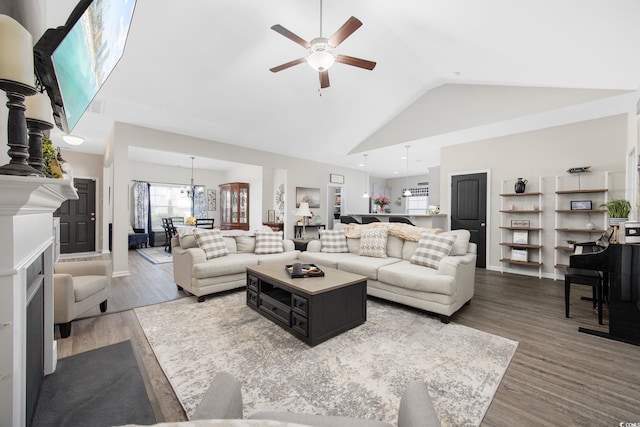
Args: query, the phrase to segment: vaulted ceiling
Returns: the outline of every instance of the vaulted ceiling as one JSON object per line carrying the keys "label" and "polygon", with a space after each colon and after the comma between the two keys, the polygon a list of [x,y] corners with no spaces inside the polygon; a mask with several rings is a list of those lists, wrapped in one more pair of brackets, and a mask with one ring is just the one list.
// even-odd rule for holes
{"label": "vaulted ceiling", "polygon": [[[367,152],[369,170],[379,177],[392,177],[398,170],[404,173],[405,145],[411,145],[411,173],[439,164],[440,146],[626,112],[631,101],[630,93],[640,88],[640,2],[636,0],[398,0],[324,0],[322,35],[329,36],[352,15],[365,24],[339,46],[338,52],[378,62],[373,72],[337,63],[329,70],[331,86],[319,92],[318,74],[304,63],[275,74],[268,69],[305,55],[306,50],[269,28],[278,23],[308,41],[319,36],[320,0],[138,0],[125,55],[74,131],[88,140],[76,150],[101,154],[114,120],[267,151],[312,158],[356,169]],[[77,0],[46,0],[48,27],[62,26]],[[66,147],[60,139],[54,143]]]}

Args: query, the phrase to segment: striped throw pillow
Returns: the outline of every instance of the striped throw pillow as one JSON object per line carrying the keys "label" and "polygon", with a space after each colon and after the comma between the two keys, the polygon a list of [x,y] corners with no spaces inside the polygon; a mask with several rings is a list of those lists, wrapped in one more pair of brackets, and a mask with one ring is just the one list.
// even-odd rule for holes
{"label": "striped throw pillow", "polygon": [[330,253],[344,253],[349,252],[347,241],[344,230],[321,230],[320,233],[321,248],[321,252]]}
{"label": "striped throw pillow", "polygon": [[219,230],[215,229],[211,230],[203,229],[194,229],[193,234],[199,246],[205,253],[206,259],[211,259],[228,255],[228,250],[221,234]]}
{"label": "striped throw pillow", "polygon": [[429,233],[423,233],[417,247],[415,254],[411,257],[410,262],[414,264],[423,265],[431,268],[438,269],[440,260],[449,254],[457,237],[456,235],[437,235]]}
{"label": "striped throw pillow", "polygon": [[263,231],[265,232],[256,231],[255,235],[256,240],[255,251],[256,254],[264,254],[283,253],[283,231],[272,232],[274,231]]}
{"label": "striped throw pillow", "polygon": [[388,230],[387,228],[375,228],[371,229],[362,230],[361,234],[359,255],[380,258],[387,258],[386,248],[387,244]]}

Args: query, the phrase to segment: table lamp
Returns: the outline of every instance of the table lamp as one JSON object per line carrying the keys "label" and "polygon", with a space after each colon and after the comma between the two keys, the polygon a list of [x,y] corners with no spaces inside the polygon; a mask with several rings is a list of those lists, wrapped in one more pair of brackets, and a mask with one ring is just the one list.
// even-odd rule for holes
{"label": "table lamp", "polygon": [[295,211],[294,215],[297,216],[303,217],[303,228],[302,235],[303,239],[306,235],[306,231],[305,229],[306,223],[306,217],[310,217],[313,215],[312,214],[309,209],[309,204],[306,202],[301,202],[298,209]]}

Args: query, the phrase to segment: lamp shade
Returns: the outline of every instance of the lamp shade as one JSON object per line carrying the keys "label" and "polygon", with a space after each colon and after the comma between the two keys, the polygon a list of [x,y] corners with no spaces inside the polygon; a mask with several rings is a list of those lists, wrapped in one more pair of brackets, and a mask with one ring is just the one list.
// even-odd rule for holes
{"label": "lamp shade", "polygon": [[299,207],[296,211],[294,215],[297,216],[306,217],[310,217],[313,215],[312,214],[309,209],[309,204],[306,202],[301,202]]}
{"label": "lamp shade", "polygon": [[14,82],[34,88],[35,84],[32,36],[22,25],[12,18],[6,15],[0,15],[0,80],[5,80]]}
{"label": "lamp shade", "polygon": [[35,95],[26,97],[25,102],[26,109],[25,114],[26,118],[42,121],[53,125],[53,115],[50,100],[46,93],[36,93]]}

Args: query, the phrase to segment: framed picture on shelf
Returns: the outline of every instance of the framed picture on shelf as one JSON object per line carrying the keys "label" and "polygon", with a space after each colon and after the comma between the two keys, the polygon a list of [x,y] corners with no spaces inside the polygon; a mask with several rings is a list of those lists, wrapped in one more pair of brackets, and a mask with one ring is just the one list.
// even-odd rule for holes
{"label": "framed picture on shelf", "polygon": [[275,210],[268,210],[268,223],[275,223],[276,219],[275,214]]}
{"label": "framed picture on shelf", "polygon": [[519,219],[521,220],[511,220],[511,227],[514,228],[529,228],[530,226],[530,220],[523,220]]}
{"label": "framed picture on shelf", "polygon": [[513,261],[521,261],[525,262],[528,261],[528,253],[527,249],[518,249],[514,248],[513,250],[512,248],[511,259]]}
{"label": "framed picture on shelf", "polygon": [[524,244],[524,245],[528,244],[528,231],[524,230],[526,231],[514,231],[513,234],[513,243],[516,244]]}
{"label": "framed picture on shelf", "polygon": [[592,201],[588,200],[590,201],[572,201],[570,202],[570,206],[571,210],[592,210]]}

